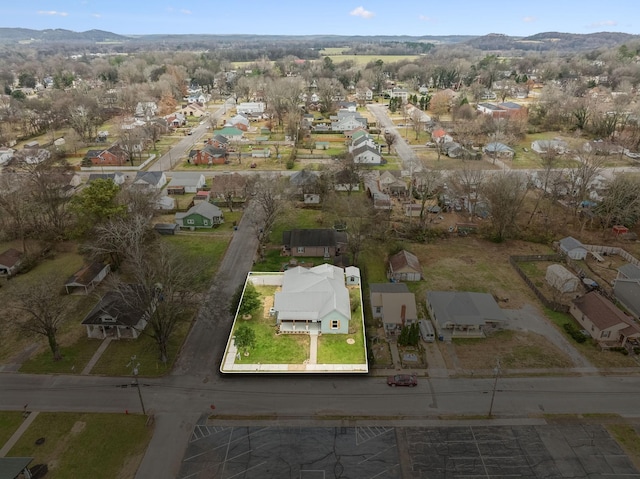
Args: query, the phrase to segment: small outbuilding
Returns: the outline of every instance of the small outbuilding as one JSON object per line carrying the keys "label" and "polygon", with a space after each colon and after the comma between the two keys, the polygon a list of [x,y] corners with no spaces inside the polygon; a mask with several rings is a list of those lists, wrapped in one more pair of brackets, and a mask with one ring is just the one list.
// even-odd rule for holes
{"label": "small outbuilding", "polygon": [[577,291],[580,285],[580,279],[563,266],[559,264],[552,264],[547,269],[545,279],[550,286],[561,293],[571,293]]}
{"label": "small outbuilding", "polygon": [[0,254],[0,276],[10,277],[17,273],[19,268],[22,261],[23,253],[13,248],[11,248]]}
{"label": "small outbuilding", "polygon": [[347,285],[359,285],[361,280],[360,276],[360,272],[359,268],[353,266],[349,266],[345,268],[345,280]]}
{"label": "small outbuilding", "polygon": [[576,260],[583,260],[586,258],[588,251],[581,242],[570,236],[560,240],[559,244],[559,248],[561,252],[565,254],[570,258]]}
{"label": "small outbuilding", "polygon": [[70,277],[65,284],[65,290],[67,294],[78,293],[87,294],[105,278],[110,271],[110,266],[111,265],[99,262],[94,262],[88,265],[85,265]]}
{"label": "small outbuilding", "polygon": [[422,269],[417,256],[405,250],[403,250],[398,253],[390,257],[387,275],[389,279],[399,281],[420,281],[422,278]]}

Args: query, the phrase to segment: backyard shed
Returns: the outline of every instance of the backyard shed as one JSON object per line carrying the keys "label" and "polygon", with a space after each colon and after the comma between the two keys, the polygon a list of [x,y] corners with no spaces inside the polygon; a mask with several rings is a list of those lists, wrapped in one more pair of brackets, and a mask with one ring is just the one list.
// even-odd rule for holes
{"label": "backyard shed", "polygon": [[582,260],[586,258],[587,254],[587,250],[581,242],[570,236],[560,240],[559,245],[561,252],[565,254],[570,258],[576,260]]}
{"label": "backyard shed", "polygon": [[580,282],[579,278],[572,273],[563,266],[559,264],[552,264],[547,269],[545,279],[550,286],[556,290],[563,293],[569,293],[574,292],[579,288]]}

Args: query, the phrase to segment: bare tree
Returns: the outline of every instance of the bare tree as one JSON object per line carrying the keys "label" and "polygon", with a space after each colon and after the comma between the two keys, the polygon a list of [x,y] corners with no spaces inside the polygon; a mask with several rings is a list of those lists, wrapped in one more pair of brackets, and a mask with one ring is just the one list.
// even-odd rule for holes
{"label": "bare tree", "polygon": [[536,200],[526,225],[530,225],[534,217],[538,210],[542,198],[547,195],[553,179],[553,173],[559,163],[559,159],[555,150],[549,149],[541,158],[543,169],[537,177],[537,183],[535,186],[541,190],[536,196]]}
{"label": "bare tree", "polygon": [[640,180],[639,178],[623,174],[617,174],[613,179],[608,182],[604,196],[602,200],[595,209],[595,213],[600,219],[604,236],[611,226],[616,223],[630,226],[636,224],[640,218]]}
{"label": "bare tree", "polygon": [[423,225],[426,225],[425,218],[426,202],[436,196],[443,184],[443,176],[441,170],[429,169],[422,169],[421,171],[415,174],[412,180],[413,184],[413,192],[419,199],[421,207],[420,212],[420,220]]}
{"label": "bare tree", "polygon": [[[140,332],[152,338],[156,344],[160,360],[165,364],[169,359],[169,343],[181,322],[187,319],[187,314],[194,303],[193,299],[198,289],[195,285],[202,274],[202,263],[195,258],[187,257],[165,242],[158,242],[156,248],[139,250],[139,254],[128,254],[125,275],[118,279],[114,274],[115,289],[119,294],[122,302],[135,310],[148,312],[148,321],[146,327]],[[133,281],[124,281],[124,277]]]}
{"label": "bare tree", "polygon": [[514,171],[510,171],[493,175],[486,181],[482,189],[483,194],[490,208],[491,220],[495,240],[500,242],[504,240],[517,229],[517,225],[516,220],[522,208],[525,197],[528,190],[528,180],[525,175]]}
{"label": "bare tree", "polygon": [[485,178],[485,172],[481,169],[471,167],[466,163],[461,170],[458,170],[449,176],[453,187],[458,193],[466,199],[466,204],[469,215],[469,221],[475,216],[477,204],[480,198],[480,194]]}
{"label": "bare tree", "polygon": [[606,160],[604,157],[596,155],[594,151],[590,153],[576,156],[578,163],[574,168],[569,168],[566,170],[568,182],[569,193],[573,198],[573,206],[572,211],[574,216],[576,216],[581,203],[588,198],[588,192],[592,182],[601,171]]}
{"label": "bare tree", "polygon": [[383,136],[388,148],[388,153],[391,154],[391,149],[393,145],[397,142],[397,135],[389,130],[386,130]]}
{"label": "bare tree", "polygon": [[32,231],[31,212],[32,207],[30,195],[20,193],[28,190],[28,185],[25,177],[21,175],[5,173],[0,176],[0,214],[6,227],[5,232],[13,232],[14,237],[21,240],[23,253],[27,253],[27,238]]}
{"label": "bare tree", "polygon": [[271,174],[269,175],[263,175],[253,184],[253,200],[258,206],[258,217],[255,219],[254,226],[259,243],[259,254],[262,255],[264,247],[268,241],[270,232],[276,220],[285,208],[285,194],[283,180],[277,175]]}
{"label": "bare tree", "polygon": [[26,313],[27,318],[19,325],[23,330],[46,338],[55,361],[62,359],[57,337],[58,329],[64,319],[67,305],[56,286],[58,277],[43,277],[32,283],[22,285],[13,290],[13,296],[16,301],[14,307],[16,311]]}

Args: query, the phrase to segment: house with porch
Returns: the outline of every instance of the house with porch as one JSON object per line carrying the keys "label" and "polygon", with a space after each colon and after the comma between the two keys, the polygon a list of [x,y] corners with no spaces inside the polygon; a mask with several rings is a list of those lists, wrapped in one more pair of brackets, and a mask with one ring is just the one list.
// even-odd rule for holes
{"label": "house with porch", "polygon": [[71,294],[75,293],[88,295],[107,275],[110,271],[110,266],[111,265],[99,262],[92,262],[91,264],[85,265],[68,278],[65,284],[65,290],[67,294]]}
{"label": "house with porch", "polygon": [[88,150],[82,161],[83,166],[124,166],[128,160],[128,155],[119,145],[115,144],[109,148],[100,150],[94,149]]}
{"label": "house with porch", "polygon": [[218,165],[225,164],[228,160],[228,152],[226,148],[219,148],[209,144],[200,150],[196,149],[192,150],[189,153],[188,163],[196,165],[212,165],[216,164]]}
{"label": "house with porch", "polygon": [[491,294],[472,292],[444,291],[428,291],[426,295],[426,304],[429,315],[434,322],[439,336],[448,339],[459,337],[471,337],[480,338],[485,337],[485,332],[499,328],[508,320]]}
{"label": "house with porch", "polygon": [[351,318],[351,308],[349,292],[345,282],[345,271],[341,268],[326,263],[309,269],[298,266],[284,272],[280,289],[275,293],[274,304],[274,313],[279,331],[283,333],[331,334],[347,334],[349,330],[349,322]]}
{"label": "house with porch", "polygon": [[[141,286],[130,285],[130,289],[126,294],[118,291],[111,291],[105,294],[102,298],[86,316],[82,322],[85,326],[88,338],[103,339],[109,337],[116,339],[136,339],[145,328],[151,316],[155,310],[157,301],[151,301],[149,305],[140,306],[140,298],[145,296]],[[122,298],[124,294],[131,298]]]}
{"label": "house with porch", "polygon": [[610,301],[597,291],[592,291],[574,300],[570,307],[570,313],[586,331],[588,331],[592,338],[602,345],[607,346],[625,346],[628,339],[632,338],[636,339],[640,338],[640,326],[630,317],[625,314]]}
{"label": "house with porch", "polygon": [[283,254],[300,257],[321,257],[328,258],[338,256],[346,249],[347,243],[347,232],[339,232],[333,229],[295,229],[283,232]]}
{"label": "house with porch", "polygon": [[201,201],[203,202],[198,202],[185,213],[180,212],[175,214],[175,221],[182,229],[211,228],[224,222],[224,217],[222,211],[216,206],[209,202]]}
{"label": "house with porch", "polygon": [[369,285],[372,316],[377,319],[381,319],[386,335],[396,335],[400,333],[403,327],[408,326],[418,321],[415,294],[410,292],[406,284],[400,283],[373,283]]}

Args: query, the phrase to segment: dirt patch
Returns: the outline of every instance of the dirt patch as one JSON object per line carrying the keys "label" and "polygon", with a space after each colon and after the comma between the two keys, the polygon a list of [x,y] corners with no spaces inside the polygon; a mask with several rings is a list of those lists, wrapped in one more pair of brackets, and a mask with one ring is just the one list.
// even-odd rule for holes
{"label": "dirt patch", "polygon": [[78,434],[84,430],[86,426],[86,423],[82,421],[76,421],[73,426],[71,430],[72,435],[73,434]]}
{"label": "dirt patch", "polygon": [[514,369],[527,369],[571,368],[573,364],[569,356],[556,348],[543,336],[529,332],[502,331],[483,339],[476,339],[454,340],[452,344],[459,367],[466,370],[475,370],[482,369],[489,370],[495,367],[498,358],[503,368]]}

